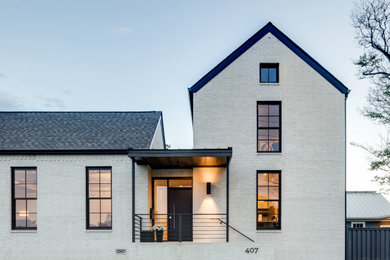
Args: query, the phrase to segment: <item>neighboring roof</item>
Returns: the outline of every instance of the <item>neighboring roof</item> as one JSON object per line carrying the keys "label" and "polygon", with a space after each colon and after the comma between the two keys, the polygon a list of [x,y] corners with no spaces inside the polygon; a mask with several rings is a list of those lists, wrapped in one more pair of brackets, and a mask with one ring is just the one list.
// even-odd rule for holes
{"label": "neighboring roof", "polygon": [[128,153],[129,157],[134,158],[135,162],[140,165],[148,165],[152,168],[156,169],[173,168],[182,168],[205,167],[225,167],[229,162],[232,155],[232,148],[230,147],[225,149],[221,148],[215,149],[129,149]]}
{"label": "neighboring roof", "polygon": [[148,112],[0,112],[0,153],[14,153],[20,151],[29,151],[29,153],[34,153],[34,151],[57,151],[92,150],[122,150],[126,152],[128,148],[150,148],[153,139],[159,122],[162,117],[162,113],[158,111],[152,111]]}
{"label": "neighboring roof", "polygon": [[342,93],[347,96],[350,91],[348,88],[323,67],[315,60],[270,22],[261,29],[227,57],[203,77],[190,88],[189,89],[191,108],[192,112],[192,100],[193,96],[192,93],[196,93],[198,91],[211,80],[240,56],[251,47],[258,41],[268,33],[271,33],[283,43],[298,56],[303,60],[327,80]]}
{"label": "neighboring roof", "polygon": [[381,194],[374,191],[353,191],[351,192],[347,192],[347,220],[367,220],[384,219],[390,217],[390,202]]}

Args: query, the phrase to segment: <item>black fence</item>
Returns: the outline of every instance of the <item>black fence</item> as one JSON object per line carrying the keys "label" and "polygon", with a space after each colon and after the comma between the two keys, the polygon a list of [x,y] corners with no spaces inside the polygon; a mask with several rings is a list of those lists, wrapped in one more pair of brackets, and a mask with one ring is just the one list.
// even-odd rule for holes
{"label": "black fence", "polygon": [[348,228],[347,233],[346,260],[390,260],[390,228]]}
{"label": "black fence", "polygon": [[[136,241],[145,242],[150,242],[144,240],[143,237],[152,229],[154,225],[163,225],[166,229],[163,233],[163,242],[174,241],[180,242],[185,241],[214,242],[222,242],[226,241],[227,234],[226,221],[226,214],[216,213],[218,214],[186,214],[135,214],[135,237]],[[153,234],[153,241],[157,240],[155,234]]]}

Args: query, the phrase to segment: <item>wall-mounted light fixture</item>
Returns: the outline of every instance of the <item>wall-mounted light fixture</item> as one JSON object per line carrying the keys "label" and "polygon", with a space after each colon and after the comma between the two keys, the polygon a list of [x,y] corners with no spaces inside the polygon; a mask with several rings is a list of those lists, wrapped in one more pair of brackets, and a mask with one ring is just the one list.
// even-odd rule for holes
{"label": "wall-mounted light fixture", "polygon": [[211,194],[211,182],[207,182],[206,185],[206,194],[209,194],[207,195]]}

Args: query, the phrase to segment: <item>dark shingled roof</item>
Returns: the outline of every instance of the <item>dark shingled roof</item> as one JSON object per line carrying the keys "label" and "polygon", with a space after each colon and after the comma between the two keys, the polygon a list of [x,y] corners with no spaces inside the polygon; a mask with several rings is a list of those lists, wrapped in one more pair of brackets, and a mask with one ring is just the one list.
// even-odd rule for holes
{"label": "dark shingled roof", "polygon": [[121,149],[136,148],[134,149],[150,148],[151,143],[159,121],[162,116],[161,112],[152,111],[150,112],[0,112],[0,151],[7,150],[60,150]]}

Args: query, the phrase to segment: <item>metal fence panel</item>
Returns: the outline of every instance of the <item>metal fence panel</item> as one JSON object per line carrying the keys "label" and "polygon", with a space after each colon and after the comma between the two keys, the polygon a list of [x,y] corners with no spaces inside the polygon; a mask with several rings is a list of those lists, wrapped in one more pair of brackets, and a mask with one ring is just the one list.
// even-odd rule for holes
{"label": "metal fence panel", "polygon": [[348,228],[347,233],[347,244],[346,248],[347,258],[346,260],[390,260],[390,228]]}

